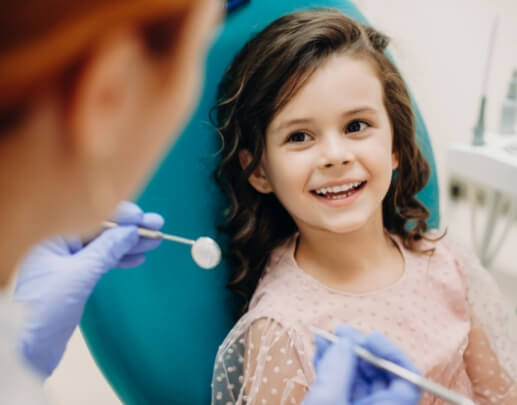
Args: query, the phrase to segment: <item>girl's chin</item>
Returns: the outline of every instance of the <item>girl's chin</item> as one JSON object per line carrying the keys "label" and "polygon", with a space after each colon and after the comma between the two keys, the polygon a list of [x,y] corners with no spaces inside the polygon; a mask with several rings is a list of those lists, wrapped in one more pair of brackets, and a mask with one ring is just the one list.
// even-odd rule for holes
{"label": "girl's chin", "polygon": [[353,233],[357,232],[362,229],[365,225],[367,221],[359,221],[355,220],[357,221],[352,221],[344,223],[336,224],[329,224],[326,226],[321,227],[327,232],[338,235],[344,235]]}

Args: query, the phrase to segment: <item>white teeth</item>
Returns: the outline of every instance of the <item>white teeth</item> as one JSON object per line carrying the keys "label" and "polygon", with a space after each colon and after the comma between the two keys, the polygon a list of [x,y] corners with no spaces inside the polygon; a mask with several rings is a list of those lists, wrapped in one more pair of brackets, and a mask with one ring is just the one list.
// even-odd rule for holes
{"label": "white teeth", "polygon": [[324,195],[328,193],[335,193],[344,192],[350,190],[355,187],[359,186],[362,182],[355,182],[357,183],[352,183],[346,184],[339,186],[329,187],[325,187],[315,190],[316,194]]}

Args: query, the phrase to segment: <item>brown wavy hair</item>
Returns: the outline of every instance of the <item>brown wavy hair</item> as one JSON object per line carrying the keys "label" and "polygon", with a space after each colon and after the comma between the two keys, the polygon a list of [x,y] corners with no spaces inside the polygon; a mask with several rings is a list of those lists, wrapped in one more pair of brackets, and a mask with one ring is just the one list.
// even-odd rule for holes
{"label": "brown wavy hair", "polygon": [[[260,162],[264,152],[266,130],[276,113],[282,109],[320,66],[332,55],[338,53],[367,61],[373,66],[383,87],[384,102],[393,130],[393,149],[398,157],[399,165],[383,203],[383,222],[386,230],[400,236],[405,247],[418,251],[418,241],[425,237],[429,212],[415,196],[426,184],[430,175],[429,166],[416,142],[414,116],[408,91],[400,73],[384,52],[390,40],[384,34],[358,23],[337,10],[327,9],[317,9],[289,14],[277,19],[246,44],[227,69],[219,86],[218,99],[212,120],[222,139],[220,162],[215,172],[216,181],[230,200],[221,229],[229,235],[229,252],[234,271],[228,287],[242,297],[246,308],[260,278],[271,251],[297,231],[295,223],[273,194],[260,194],[248,183],[248,179]],[[243,148],[251,152],[253,159],[243,171],[238,154]]]}

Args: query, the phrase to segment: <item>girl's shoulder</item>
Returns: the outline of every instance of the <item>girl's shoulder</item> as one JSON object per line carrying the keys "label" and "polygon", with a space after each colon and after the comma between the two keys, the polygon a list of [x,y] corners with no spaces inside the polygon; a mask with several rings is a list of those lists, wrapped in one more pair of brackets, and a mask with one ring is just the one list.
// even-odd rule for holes
{"label": "girl's shoulder", "polygon": [[297,308],[304,304],[303,295],[300,293],[303,289],[303,284],[297,276],[296,270],[284,267],[283,271],[271,271],[265,274],[259,283],[252,297],[247,315],[249,324],[257,319],[267,318],[272,319],[279,324],[292,328],[297,324],[296,320],[300,318],[297,312]]}
{"label": "girl's shoulder", "polygon": [[422,246],[424,246],[431,249],[433,256],[443,259],[447,259],[453,261],[456,266],[460,266],[464,265],[466,261],[474,260],[476,259],[476,255],[473,250],[464,243],[448,235],[446,231],[432,230],[426,233],[426,239],[422,240]]}
{"label": "girl's shoulder", "polygon": [[466,244],[448,235],[442,231],[434,230],[426,233],[426,239],[423,239],[420,246],[429,250],[429,267],[430,273],[436,276],[444,275],[447,276],[456,276],[461,282],[464,288],[468,288],[470,274],[474,270],[481,269],[482,267],[475,252]]}
{"label": "girl's shoulder", "polygon": [[416,251],[435,260],[455,261],[459,254],[466,251],[466,249],[456,242],[454,241],[448,236],[446,231],[433,229],[426,232],[421,240],[416,244]]}
{"label": "girl's shoulder", "polygon": [[295,261],[294,254],[296,240],[294,237],[287,240],[286,242],[274,249],[270,256],[250,302],[250,309],[256,308],[260,302],[260,307],[284,307],[281,303],[289,299],[290,294],[289,292],[295,290],[299,284],[300,280]]}
{"label": "girl's shoulder", "polygon": [[465,274],[461,258],[466,255],[466,250],[452,240],[444,231],[432,230],[427,232],[421,240],[415,245],[414,249],[410,249],[405,247],[400,243],[401,248],[405,251],[407,257],[411,258],[412,267],[418,267],[420,275],[429,279],[452,285],[456,285],[464,290],[465,284]]}

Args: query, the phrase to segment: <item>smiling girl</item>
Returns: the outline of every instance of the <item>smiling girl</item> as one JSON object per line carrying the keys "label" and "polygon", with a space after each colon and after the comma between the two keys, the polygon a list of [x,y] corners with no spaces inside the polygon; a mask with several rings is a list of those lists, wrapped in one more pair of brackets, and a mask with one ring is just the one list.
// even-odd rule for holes
{"label": "smiling girl", "polygon": [[[416,143],[414,118],[409,95],[400,74],[384,53],[389,40],[379,32],[359,24],[336,11],[326,9],[294,13],[276,20],[248,43],[237,56],[222,80],[216,122],[223,141],[221,162],[215,176],[232,202],[223,229],[228,233],[235,271],[230,287],[246,299],[247,311],[220,346],[215,365],[213,383],[213,404],[300,404],[315,377],[311,361],[314,350],[309,324],[332,332],[339,323],[348,323],[366,333],[378,329],[406,351],[421,371],[430,379],[483,403],[516,404],[515,342],[506,336],[497,288],[481,267],[464,260],[448,241],[427,229],[428,211],[415,197],[429,179],[429,167]],[[481,305],[471,296],[481,284],[489,303]],[[424,395],[421,404],[441,404],[436,398]]]}

